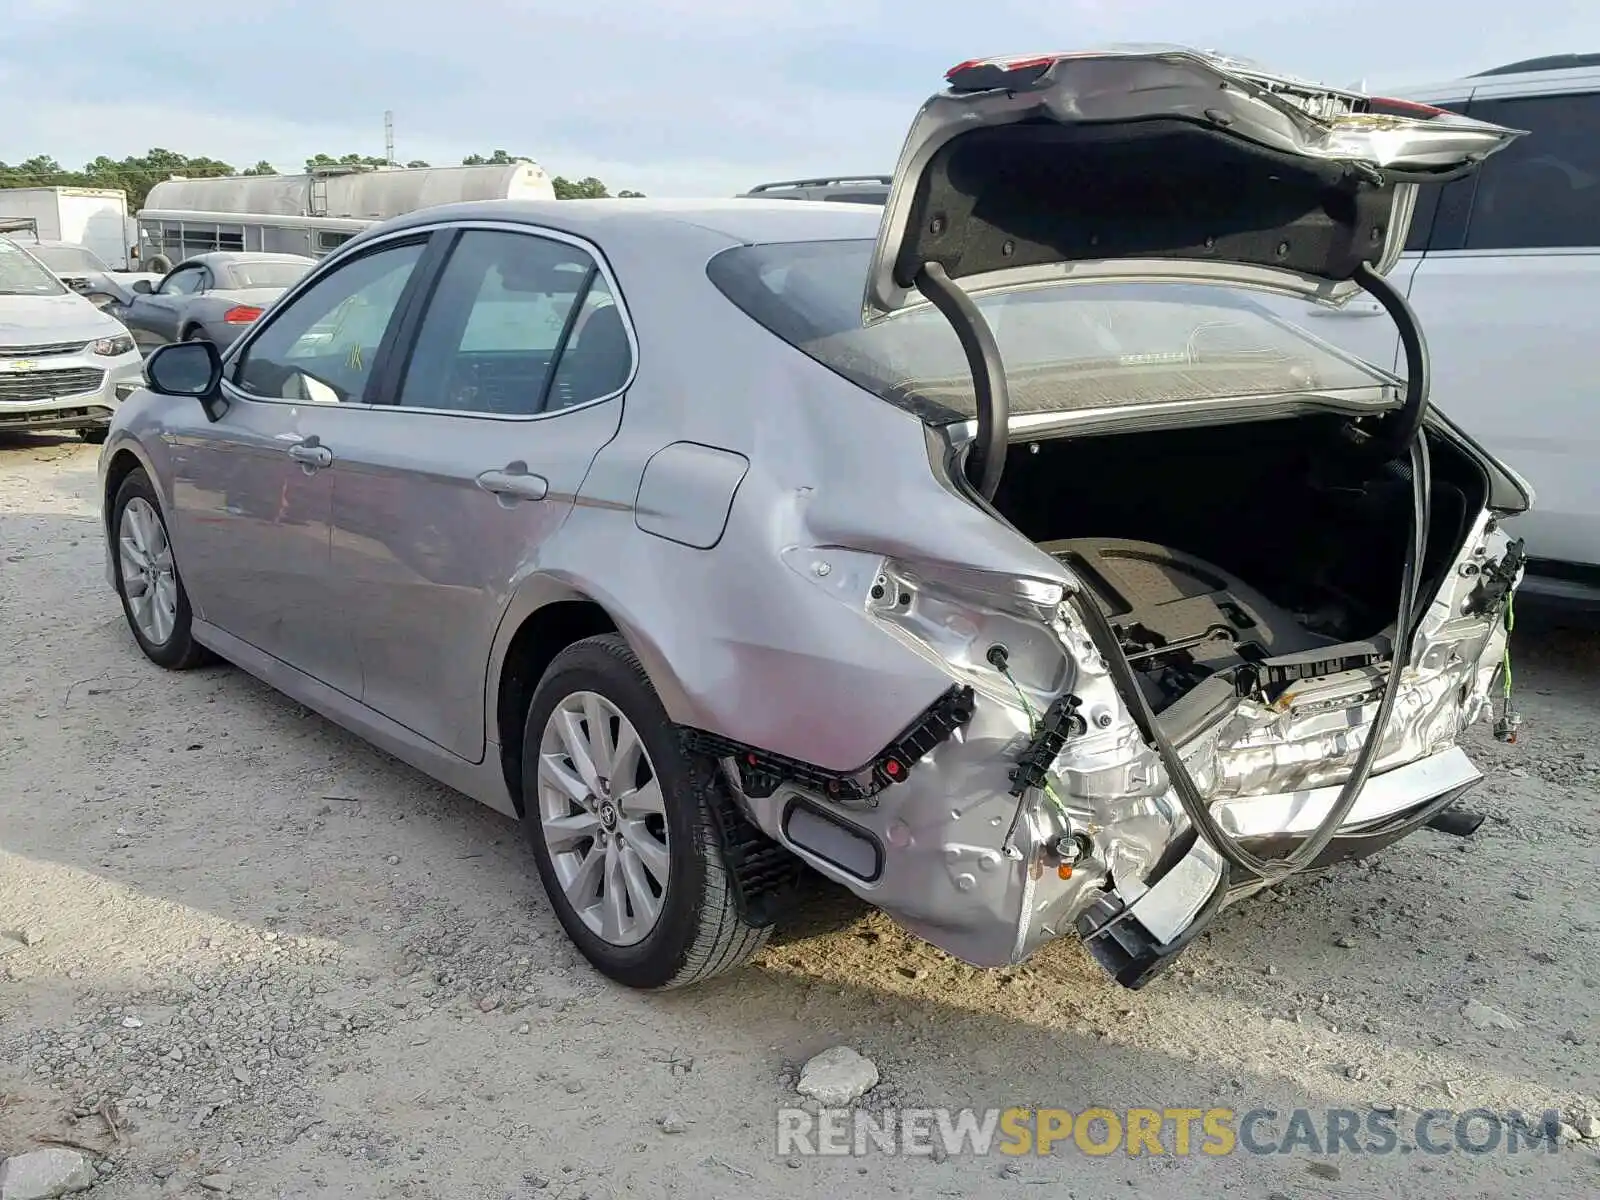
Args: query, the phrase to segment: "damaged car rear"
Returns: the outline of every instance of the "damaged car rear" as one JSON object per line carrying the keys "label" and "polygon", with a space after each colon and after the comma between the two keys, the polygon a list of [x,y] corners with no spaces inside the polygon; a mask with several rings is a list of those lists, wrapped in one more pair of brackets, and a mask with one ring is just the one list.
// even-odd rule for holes
{"label": "damaged car rear", "polygon": [[[911,544],[891,550],[839,512],[829,538],[790,552],[797,571],[948,676],[949,688],[902,737],[859,771],[829,772],[709,738],[704,748],[732,752],[743,802],[759,826],[814,866],[954,955],[982,966],[1016,962],[1050,940],[1076,932],[1120,983],[1142,987],[1226,904],[1299,871],[1370,853],[1436,818],[1479,778],[1456,739],[1487,711],[1506,650],[1509,606],[1523,558],[1499,522],[1531,504],[1530,490],[1429,406],[1427,344],[1404,299],[1383,280],[1403,245],[1417,188],[1465,175],[1516,133],[1437,110],[1324,89],[1188,50],[1144,50],[965,62],[921,112],[905,144],[876,245],[817,242],[733,249],[712,264],[712,277],[756,319],[831,370],[926,422],[931,469],[961,500],[1027,539],[967,556],[949,515],[896,504],[897,462],[864,479],[829,480]],[[1351,358],[1271,316],[1251,291],[1342,303],[1361,289],[1397,321],[1407,355],[1403,379]],[[865,311],[846,312],[844,294],[865,265]],[[1515,736],[1509,694],[1501,732]]]}

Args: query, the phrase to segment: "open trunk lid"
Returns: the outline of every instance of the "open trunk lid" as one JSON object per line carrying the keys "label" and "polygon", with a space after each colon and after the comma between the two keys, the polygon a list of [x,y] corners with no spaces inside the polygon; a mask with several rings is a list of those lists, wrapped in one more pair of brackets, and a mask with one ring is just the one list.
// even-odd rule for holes
{"label": "open trunk lid", "polygon": [[1520,133],[1425,105],[1369,97],[1265,72],[1233,59],[1176,47],[1134,47],[1092,52],[971,60],[947,73],[948,89],[928,99],[911,127],[896,168],[869,273],[863,313],[869,322],[923,301],[913,289],[924,264],[935,263],[969,292],[1069,279],[1202,279],[1340,303],[1358,289],[1353,277],[1363,262],[1385,273],[1403,250],[1418,184],[1447,181],[1469,171]]}

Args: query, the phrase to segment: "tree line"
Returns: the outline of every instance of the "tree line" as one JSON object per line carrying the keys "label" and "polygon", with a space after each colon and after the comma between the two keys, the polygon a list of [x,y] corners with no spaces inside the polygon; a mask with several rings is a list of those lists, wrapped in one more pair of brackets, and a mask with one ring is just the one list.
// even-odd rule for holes
{"label": "tree line", "polygon": [[[66,167],[50,156],[36,156],[12,165],[0,160],[0,189],[55,186],[118,189],[127,194],[130,212],[142,208],[151,188],[175,175],[196,178],[236,175],[265,176],[281,174],[271,163],[261,161],[240,171],[225,161],[204,156],[190,157],[168,149],[154,148],[142,156],[131,156],[118,160],[101,155],[77,171]],[[556,175],[551,181],[557,199],[604,198],[612,195],[604,182],[592,176],[572,180]],[[342,165],[371,166],[389,165],[384,158],[354,153],[336,156],[319,153],[305,160],[305,170]],[[461,159],[461,165],[507,165],[524,159],[497,148],[490,155],[470,154]],[[433,165],[423,160],[410,160],[400,165],[417,168]],[[621,190],[614,195],[625,198],[643,196],[637,191]]]}

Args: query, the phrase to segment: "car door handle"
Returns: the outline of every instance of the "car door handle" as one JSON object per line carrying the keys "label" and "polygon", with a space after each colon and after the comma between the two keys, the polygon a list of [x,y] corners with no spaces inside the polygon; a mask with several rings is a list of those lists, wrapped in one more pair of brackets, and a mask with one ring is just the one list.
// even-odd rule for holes
{"label": "car door handle", "polygon": [[525,463],[518,461],[509,464],[504,468],[485,471],[476,477],[477,485],[487,492],[506,499],[538,501],[546,498],[549,490],[548,482],[544,477],[529,473]]}
{"label": "car door handle", "polygon": [[304,466],[318,469],[332,466],[333,454],[328,448],[311,441],[289,447],[287,452],[290,457]]}

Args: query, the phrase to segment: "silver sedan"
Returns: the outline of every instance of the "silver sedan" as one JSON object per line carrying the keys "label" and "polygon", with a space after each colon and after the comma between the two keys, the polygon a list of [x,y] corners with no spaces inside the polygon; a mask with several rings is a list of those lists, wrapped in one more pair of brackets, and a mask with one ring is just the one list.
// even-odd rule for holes
{"label": "silver sedan", "polygon": [[[584,955],[613,979],[651,989],[701,980],[747,960],[810,871],[840,883],[955,955],[985,966],[1020,961],[1048,940],[1076,933],[1123,985],[1142,987],[1231,901],[1308,869],[1371,853],[1441,816],[1479,778],[1457,735],[1490,712],[1522,557],[1506,523],[1530,504],[1529,489],[1428,405],[1426,356],[1413,317],[1382,275],[1403,244],[1415,186],[1468,171],[1512,132],[1288,80],[1197,53],[1146,52],[964,63],[916,118],[885,207],[776,201],[479,203],[421,211],[364,232],[301,280],[224,355],[206,343],[167,345],[147,361],[150,385],[121,407],[101,461],[109,575],[142,652],[173,670],[225,658],[449,785],[523,821],[553,910]],[[1408,345],[1408,379],[1348,357],[1273,316],[1249,297],[1261,291],[1340,302],[1363,287],[1387,307]]]}
{"label": "silver sedan", "polygon": [[106,309],[126,325],[144,352],[174,340],[207,340],[225,349],[316,262],[302,255],[220,251],[198,255],[180,262],[162,277],[139,277],[117,287],[117,299]]}

